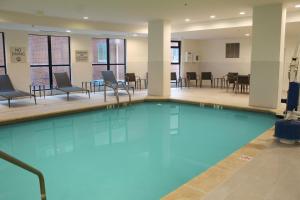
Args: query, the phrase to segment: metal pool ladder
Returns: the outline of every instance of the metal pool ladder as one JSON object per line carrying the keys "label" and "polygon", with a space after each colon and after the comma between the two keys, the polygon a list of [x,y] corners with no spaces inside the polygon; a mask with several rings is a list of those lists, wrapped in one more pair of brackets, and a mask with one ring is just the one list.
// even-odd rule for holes
{"label": "metal pool ladder", "polygon": [[19,167],[32,173],[38,176],[39,180],[40,190],[41,196],[41,200],[46,200],[46,191],[44,177],[42,173],[42,172],[27,164],[15,158],[4,152],[0,150],[0,158]]}

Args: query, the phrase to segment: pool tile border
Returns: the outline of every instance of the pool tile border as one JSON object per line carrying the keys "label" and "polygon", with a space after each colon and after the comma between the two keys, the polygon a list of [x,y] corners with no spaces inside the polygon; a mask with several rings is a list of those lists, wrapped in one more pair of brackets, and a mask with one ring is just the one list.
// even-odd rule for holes
{"label": "pool tile border", "polygon": [[[29,114],[27,116],[15,117],[12,119],[0,119],[0,126],[23,122],[36,120],[48,118],[55,117],[63,115],[75,114],[76,113],[92,111],[104,109],[117,108],[117,102],[104,102],[103,104],[93,105],[89,105],[78,108],[49,112],[37,114],[33,115]],[[259,112],[263,113],[274,114],[275,115],[279,113],[271,109],[267,109],[250,107],[235,106],[231,105],[219,104],[209,103],[197,101],[184,100],[180,99],[172,98],[147,97],[139,99],[133,100],[132,99],[131,104],[147,102],[172,102],[189,104],[198,105],[203,107],[207,107],[216,108],[216,106],[220,106],[216,109],[230,109],[247,111],[254,112]],[[128,101],[121,101],[119,105],[121,107],[130,105]]]}

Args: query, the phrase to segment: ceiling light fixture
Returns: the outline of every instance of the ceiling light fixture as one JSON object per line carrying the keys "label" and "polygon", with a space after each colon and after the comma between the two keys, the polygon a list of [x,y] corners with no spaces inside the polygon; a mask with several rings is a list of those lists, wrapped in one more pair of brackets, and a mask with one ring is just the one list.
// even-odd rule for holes
{"label": "ceiling light fixture", "polygon": [[213,19],[217,17],[215,15],[211,15],[210,18]]}
{"label": "ceiling light fixture", "polygon": [[295,8],[300,8],[300,4],[296,4],[298,5],[295,5]]}
{"label": "ceiling light fixture", "polygon": [[248,33],[246,33],[245,36],[248,37],[251,35]]}
{"label": "ceiling light fixture", "polygon": [[70,30],[66,30],[67,33],[70,33],[72,31]]}
{"label": "ceiling light fixture", "polygon": [[89,19],[89,17],[85,16],[82,18],[85,20]]}
{"label": "ceiling light fixture", "polygon": [[190,22],[191,21],[188,17],[187,19],[186,17],[185,22]]}
{"label": "ceiling light fixture", "polygon": [[131,36],[136,37],[139,35],[135,33]]}
{"label": "ceiling light fixture", "polygon": [[242,15],[245,15],[245,12],[243,11],[238,14]]}

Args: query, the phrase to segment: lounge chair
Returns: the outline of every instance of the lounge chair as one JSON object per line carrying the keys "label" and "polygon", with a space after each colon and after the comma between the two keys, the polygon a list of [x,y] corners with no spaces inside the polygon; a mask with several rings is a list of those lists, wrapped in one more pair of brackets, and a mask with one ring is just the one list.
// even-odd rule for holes
{"label": "lounge chair", "polygon": [[36,103],[36,96],[33,94],[26,92],[14,89],[13,85],[8,75],[0,75],[0,96],[8,100],[8,106],[11,107],[11,100],[20,97],[34,97],[35,105]]}
{"label": "lounge chair", "polygon": [[82,88],[75,86],[72,85],[67,73],[65,72],[62,73],[54,73],[55,79],[56,79],[57,87],[55,89],[63,92],[67,94],[67,100],[69,100],[69,94],[75,92],[84,92],[88,93],[90,99],[90,91],[87,89]]}
{"label": "lounge chair", "polygon": [[126,92],[129,96],[129,100],[131,103],[131,96],[129,92],[129,90],[130,86],[126,85],[123,81],[117,81],[112,71],[102,71],[102,75],[104,80],[104,99],[106,102],[106,88],[108,87],[113,89],[114,93],[115,97],[116,95],[117,102],[119,105],[119,90],[125,90]]}

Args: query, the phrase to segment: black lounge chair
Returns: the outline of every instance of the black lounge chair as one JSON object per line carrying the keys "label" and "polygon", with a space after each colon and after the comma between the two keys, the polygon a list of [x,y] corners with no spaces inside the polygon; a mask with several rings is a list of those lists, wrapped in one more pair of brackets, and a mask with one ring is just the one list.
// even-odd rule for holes
{"label": "black lounge chair", "polygon": [[33,94],[26,92],[14,89],[13,85],[8,75],[0,75],[0,96],[8,100],[8,106],[11,107],[11,105],[10,101],[15,98],[22,97],[34,97],[35,105],[36,103],[36,96]]}
{"label": "black lounge chair", "polygon": [[88,93],[90,99],[90,91],[87,89],[82,88],[75,86],[72,85],[67,73],[65,72],[62,73],[54,73],[55,79],[56,79],[57,87],[55,89],[63,92],[67,94],[67,100],[69,100],[69,94],[75,92],[84,92]]}
{"label": "black lounge chair", "polygon": [[102,71],[102,75],[104,80],[104,99],[106,102],[106,87],[112,88],[114,92],[115,97],[116,95],[117,102],[119,105],[119,90],[125,90],[126,92],[129,96],[129,100],[131,103],[131,96],[129,92],[130,86],[126,85],[125,83],[121,81],[117,81],[112,71]]}

